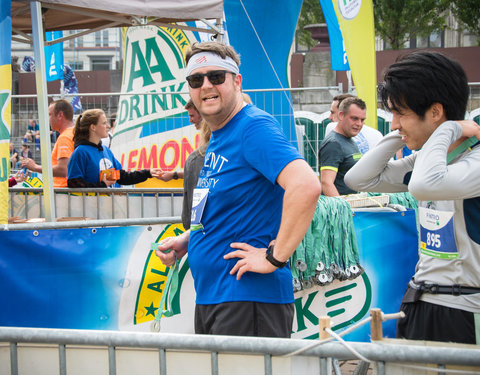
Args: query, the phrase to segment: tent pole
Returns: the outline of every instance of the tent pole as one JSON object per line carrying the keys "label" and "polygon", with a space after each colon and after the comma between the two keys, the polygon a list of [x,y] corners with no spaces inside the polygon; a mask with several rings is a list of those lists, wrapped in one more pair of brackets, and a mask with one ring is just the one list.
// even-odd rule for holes
{"label": "tent pole", "polygon": [[37,99],[38,111],[40,130],[41,158],[42,172],[45,215],[46,222],[56,222],[56,217],[54,200],[53,179],[53,174],[50,156],[51,152],[50,133],[50,128],[47,110],[48,106],[48,98],[46,80],[46,75],[44,47],[44,34],[41,9],[41,3],[37,1],[31,1],[30,5],[32,24],[32,31],[34,54],[35,63],[36,67],[35,72]]}

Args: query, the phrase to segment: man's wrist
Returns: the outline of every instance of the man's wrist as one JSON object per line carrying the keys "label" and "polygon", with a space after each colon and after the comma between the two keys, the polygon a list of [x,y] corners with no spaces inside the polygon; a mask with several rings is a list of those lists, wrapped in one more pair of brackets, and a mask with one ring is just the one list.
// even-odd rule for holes
{"label": "man's wrist", "polygon": [[267,250],[266,254],[266,258],[268,262],[269,262],[274,266],[278,268],[282,268],[285,267],[288,261],[288,260],[283,262],[275,258],[274,253],[274,245],[270,245]]}
{"label": "man's wrist", "polygon": [[177,171],[174,171],[173,173],[173,177],[171,177],[175,180],[178,180],[179,177]]}

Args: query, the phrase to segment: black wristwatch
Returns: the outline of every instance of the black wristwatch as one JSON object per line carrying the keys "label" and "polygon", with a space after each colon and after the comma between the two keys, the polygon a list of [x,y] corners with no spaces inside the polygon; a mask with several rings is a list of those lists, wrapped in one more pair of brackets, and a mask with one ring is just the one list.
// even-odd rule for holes
{"label": "black wristwatch", "polygon": [[173,174],[173,178],[174,180],[178,180],[179,176],[178,178],[178,174],[176,170]]}
{"label": "black wristwatch", "polygon": [[274,245],[270,245],[267,250],[266,255],[266,259],[273,265],[278,268],[282,268],[285,267],[288,261],[282,262],[274,258],[273,251],[274,253]]}

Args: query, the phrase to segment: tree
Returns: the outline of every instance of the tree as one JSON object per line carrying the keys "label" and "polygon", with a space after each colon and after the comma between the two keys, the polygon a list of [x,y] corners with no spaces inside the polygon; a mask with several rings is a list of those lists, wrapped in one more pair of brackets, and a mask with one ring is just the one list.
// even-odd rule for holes
{"label": "tree", "polygon": [[453,0],[451,9],[454,15],[459,22],[462,28],[467,30],[471,33],[477,35],[477,44],[480,45],[480,0]]}
{"label": "tree", "polygon": [[[392,49],[396,50],[401,48],[405,42],[416,36],[425,37],[436,31],[440,31],[446,26],[446,20],[444,13],[448,8],[451,1],[443,0],[373,0],[375,29],[377,34],[390,45]],[[464,0],[459,0],[463,4]],[[479,0],[470,0],[474,2]]]}
{"label": "tree", "polygon": [[311,24],[324,23],[325,21],[319,0],[304,0],[302,6],[297,26],[297,42],[302,45],[308,47],[309,49],[316,45],[318,42],[312,39],[310,31],[304,29],[305,26]]}

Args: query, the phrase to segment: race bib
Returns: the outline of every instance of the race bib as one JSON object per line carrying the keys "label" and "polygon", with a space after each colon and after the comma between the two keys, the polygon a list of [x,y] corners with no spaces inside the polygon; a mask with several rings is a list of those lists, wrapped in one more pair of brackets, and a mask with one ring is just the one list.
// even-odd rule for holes
{"label": "race bib", "polygon": [[201,220],[207,199],[208,194],[209,190],[205,188],[196,188],[193,193],[192,204],[191,218],[191,222],[190,226],[191,230],[195,230],[202,229],[203,225],[201,224]]}
{"label": "race bib", "polygon": [[455,239],[453,217],[453,212],[441,211],[420,207],[418,213],[419,213],[420,231],[420,252],[425,255],[442,259],[454,259],[458,257],[458,251]]}

